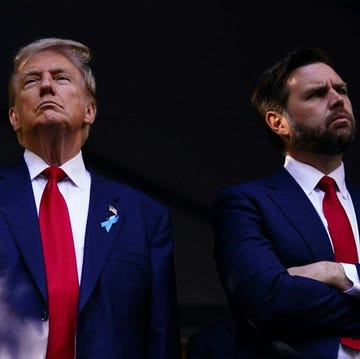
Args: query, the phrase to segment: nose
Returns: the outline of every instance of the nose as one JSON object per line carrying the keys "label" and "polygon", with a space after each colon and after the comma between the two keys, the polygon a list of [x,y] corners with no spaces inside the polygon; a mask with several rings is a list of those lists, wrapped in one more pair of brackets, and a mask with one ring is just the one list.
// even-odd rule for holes
{"label": "nose", "polygon": [[45,95],[46,94],[54,94],[55,92],[54,87],[53,80],[50,74],[44,74],[41,79],[40,84],[40,92],[41,96]]}
{"label": "nose", "polygon": [[330,99],[330,107],[333,108],[340,107],[344,106],[344,99],[343,95],[338,92],[334,89],[333,88],[329,91]]}

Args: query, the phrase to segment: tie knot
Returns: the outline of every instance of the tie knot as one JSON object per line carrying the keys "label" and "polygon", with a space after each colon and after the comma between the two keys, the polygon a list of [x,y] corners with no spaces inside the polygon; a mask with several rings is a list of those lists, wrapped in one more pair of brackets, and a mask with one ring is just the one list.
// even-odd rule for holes
{"label": "tie knot", "polygon": [[48,179],[55,179],[56,181],[60,181],[66,177],[66,173],[60,168],[55,166],[52,166],[48,167],[42,172],[44,176]]}
{"label": "tie knot", "polygon": [[323,176],[325,177],[322,177],[318,184],[318,187],[324,191],[326,192],[331,189],[336,189],[336,183],[334,179],[328,176]]}

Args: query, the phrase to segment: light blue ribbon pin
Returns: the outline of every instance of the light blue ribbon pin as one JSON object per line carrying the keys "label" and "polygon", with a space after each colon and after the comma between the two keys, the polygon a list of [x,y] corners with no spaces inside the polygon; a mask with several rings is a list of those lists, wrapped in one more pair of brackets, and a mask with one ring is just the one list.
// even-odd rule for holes
{"label": "light blue ribbon pin", "polygon": [[116,214],[111,216],[105,221],[101,223],[101,227],[105,228],[106,231],[109,232],[113,224],[117,223],[119,219],[119,215]]}

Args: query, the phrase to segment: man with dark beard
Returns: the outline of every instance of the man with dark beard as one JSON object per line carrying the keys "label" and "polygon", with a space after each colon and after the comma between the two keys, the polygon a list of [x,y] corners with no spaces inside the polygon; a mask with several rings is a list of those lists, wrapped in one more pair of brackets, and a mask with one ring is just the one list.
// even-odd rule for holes
{"label": "man with dark beard", "polygon": [[[343,154],[353,140],[356,126],[346,84],[332,66],[326,54],[321,49],[307,48],[296,48],[275,64],[267,69],[260,78],[251,100],[261,115],[268,131],[285,156],[284,166],[271,176],[241,184],[227,187],[216,196],[214,203],[215,258],[222,283],[237,326],[239,338],[239,358],[360,358],[360,345],[355,339],[360,337],[360,312],[359,251],[360,191],[345,180]],[[346,212],[344,221],[337,213],[331,219],[328,215],[328,192],[320,183],[335,180],[334,198]],[[350,222],[348,234],[341,228],[336,235],[332,219],[341,224]],[[352,245],[354,250],[344,254]],[[345,244],[345,249],[338,248]]]}

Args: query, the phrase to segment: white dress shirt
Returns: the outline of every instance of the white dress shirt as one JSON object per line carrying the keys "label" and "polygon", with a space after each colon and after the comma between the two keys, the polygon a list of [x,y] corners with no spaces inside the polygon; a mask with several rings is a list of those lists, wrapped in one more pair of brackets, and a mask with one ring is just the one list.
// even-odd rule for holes
{"label": "white dress shirt", "polygon": [[[67,204],[72,228],[76,258],[79,282],[81,278],[85,237],[88,212],[90,195],[91,177],[88,171],[86,170],[81,151],[75,157],[60,166],[68,176],[57,184]],[[24,158],[29,170],[34,195],[38,214],[39,216],[39,209],[41,197],[46,184],[48,180],[40,173],[49,166],[44,160],[29,150],[25,150],[24,154]]]}
{"label": "white dress shirt", "polygon": [[[286,156],[284,166],[286,169],[301,187],[317,211],[329,235],[329,240],[332,245],[330,236],[328,230],[327,221],[324,215],[322,207],[322,202],[325,192],[317,188],[317,184],[324,175],[324,174],[315,168],[307,164],[298,161],[290,156]],[[349,218],[354,235],[359,259],[360,257],[359,232],[354,208],[351,197],[346,187],[344,166],[341,162],[341,166],[329,174],[327,175],[335,180],[338,187],[337,195]],[[343,263],[340,263],[343,265],[346,275],[353,283],[353,287],[346,291],[346,293],[360,298],[360,280],[355,265]],[[340,343],[338,355],[338,359],[350,359],[348,358],[360,359],[360,352],[343,346]]]}

